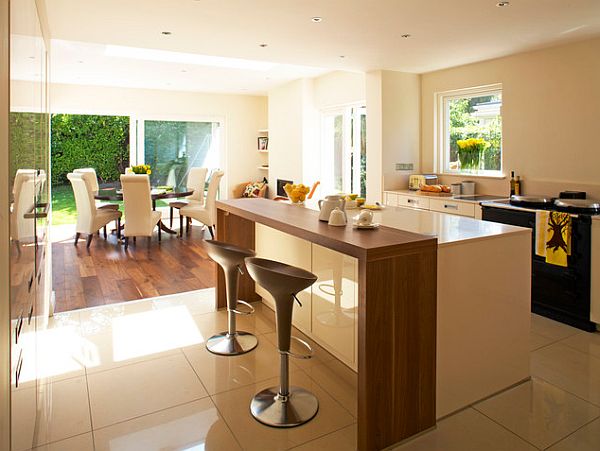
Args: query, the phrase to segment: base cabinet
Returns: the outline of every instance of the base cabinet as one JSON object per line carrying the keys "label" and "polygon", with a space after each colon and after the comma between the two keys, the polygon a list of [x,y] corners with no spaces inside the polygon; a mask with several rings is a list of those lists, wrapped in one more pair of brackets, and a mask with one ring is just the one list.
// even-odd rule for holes
{"label": "base cabinet", "polygon": [[[358,259],[309,242],[257,223],[255,239],[257,256],[282,262],[313,272],[318,278],[317,282],[298,295],[303,307],[294,304],[293,325],[353,369],[357,369]],[[256,291],[262,298],[266,305],[274,309],[273,300],[269,293],[257,284]]]}
{"label": "base cabinet", "polygon": [[457,201],[449,198],[439,198],[423,195],[416,194],[412,195],[395,192],[384,192],[384,201],[385,205],[406,208],[422,210],[427,210],[451,214],[455,215],[471,217],[477,219],[481,219],[481,206],[477,203],[461,201]]}

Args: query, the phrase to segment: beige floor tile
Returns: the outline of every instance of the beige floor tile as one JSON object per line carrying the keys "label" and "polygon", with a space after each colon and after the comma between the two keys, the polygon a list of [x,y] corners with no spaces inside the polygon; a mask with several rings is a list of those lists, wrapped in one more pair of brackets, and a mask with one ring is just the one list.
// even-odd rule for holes
{"label": "beige floor tile", "polygon": [[529,381],[474,406],[474,408],[542,450],[560,440],[600,415],[600,409],[568,393],[561,389],[539,379]]}
{"label": "beige floor tile", "polygon": [[530,338],[529,342],[530,344],[529,348],[531,352],[532,351],[556,342],[556,340],[547,337],[530,331]]}
{"label": "beige floor tile", "polygon": [[93,438],[91,433],[87,433],[64,440],[34,448],[32,451],[94,451],[94,445]]}
{"label": "beige floor tile", "polygon": [[315,365],[304,370],[309,376],[356,418],[357,416],[357,391],[358,377],[356,373],[336,359]]}
{"label": "beige floor tile", "polygon": [[582,332],[580,333],[569,337],[561,342],[561,344],[571,347],[580,351],[591,355],[597,358],[600,358],[600,332],[592,333]]}
{"label": "beige floor tile", "polygon": [[126,302],[113,304],[105,306],[89,308],[80,310],[80,321],[83,335],[93,334],[108,330],[112,327],[113,321],[117,318],[129,315],[153,311],[153,300],[144,299],[144,300]]}
{"label": "beige floor tile", "polygon": [[[293,359],[293,362],[302,369],[305,370],[313,366],[318,365],[335,360],[335,357],[314,341],[298,330],[294,328],[292,331],[292,335],[306,341],[310,345],[314,352],[312,358],[308,359]],[[306,353],[305,348],[292,340],[291,344],[292,348],[292,352],[296,352],[300,354]],[[277,346],[277,336],[276,332],[272,332],[264,334],[264,337],[268,340],[275,346]]]}
{"label": "beige floor tile", "polygon": [[353,423],[353,417],[348,413],[322,389],[301,371],[291,373],[291,385],[303,387],[313,392],[319,401],[319,411],[314,419],[302,426],[287,429],[273,428],[263,425],[254,419],[250,414],[249,407],[252,397],[261,390],[278,384],[278,379],[273,379],[249,386],[215,395],[212,398],[240,443],[248,450],[282,450],[304,443],[340,429]]}
{"label": "beige floor tile", "polygon": [[306,443],[292,449],[295,451],[313,451],[317,450],[338,451],[348,451],[357,449],[357,424],[352,425],[314,440]]}
{"label": "beige floor tile", "polygon": [[[259,335],[275,331],[275,323],[261,313],[260,304],[253,304],[258,307],[254,314],[246,316],[236,315],[237,330],[253,333]],[[219,310],[221,311],[198,315],[194,315],[194,320],[198,329],[205,340],[216,334],[227,330],[227,310]]]}
{"label": "beige floor tile", "polygon": [[168,308],[181,305],[185,306],[190,314],[193,315],[208,313],[216,311],[215,304],[215,288],[207,288],[209,289],[198,290],[170,295],[152,299],[153,308],[156,309]]}
{"label": "beige floor tile", "polygon": [[533,451],[537,449],[473,409],[469,408],[438,422],[437,428],[400,446],[393,449],[397,451],[502,451]]}
{"label": "beige floor tile", "polygon": [[93,425],[95,429],[99,428],[202,398],[208,395],[206,391],[182,353],[180,354],[133,364],[106,371],[88,375],[88,381]]}
{"label": "beige floor tile", "polygon": [[531,353],[531,374],[542,379],[600,407],[600,359],[571,348],[560,343],[556,343],[535,351]]}
{"label": "beige floor tile", "polygon": [[531,314],[531,331],[535,333],[556,341],[563,339],[581,332],[580,330],[562,323],[550,319],[536,314]]}
{"label": "beige floor tile", "polygon": [[209,397],[201,400],[196,401],[101,429],[94,431],[96,451],[152,451],[175,450],[215,450],[232,451],[241,449],[229,429]]}
{"label": "beige floor tile", "polygon": [[43,385],[39,400],[39,428],[34,439],[34,431],[36,412],[36,388],[16,389],[12,394],[12,431],[13,451],[18,451],[30,448],[34,445],[41,445],[61,440],[91,431],[88,397],[85,376]]}
{"label": "beige floor tile", "polygon": [[600,450],[600,418],[583,427],[571,435],[550,448],[549,451],[596,451]]}
{"label": "beige floor tile", "polygon": [[237,388],[278,376],[280,368],[278,350],[263,336],[258,335],[259,345],[252,351],[242,355],[229,357],[216,355],[209,352],[203,344],[187,348],[183,350],[190,363],[198,375],[209,394],[213,394]]}

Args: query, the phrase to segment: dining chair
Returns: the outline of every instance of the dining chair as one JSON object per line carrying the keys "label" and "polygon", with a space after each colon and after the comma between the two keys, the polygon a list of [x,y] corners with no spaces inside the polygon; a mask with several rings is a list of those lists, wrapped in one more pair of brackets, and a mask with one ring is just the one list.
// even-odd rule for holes
{"label": "dining chair", "polygon": [[20,245],[21,241],[33,241],[35,232],[34,229],[35,218],[26,218],[25,215],[33,210],[35,203],[35,194],[36,189],[35,182],[35,178],[36,170],[20,169],[16,172],[13,184],[13,201],[10,211],[10,228],[11,238],[17,247],[17,251],[20,253]]}
{"label": "dining chair", "polygon": [[87,240],[86,247],[89,248],[93,238],[93,234],[98,231],[103,227],[105,240],[107,237],[107,232],[106,225],[112,221],[116,222],[117,237],[120,238],[120,220],[122,215],[120,211],[112,209],[98,209],[95,203],[93,185],[93,175],[88,172],[81,172],[79,173],[69,173],[66,177],[70,180],[74,193],[77,212],[77,217],[76,232],[74,244],[77,245],[79,239],[82,234],[87,234]]}
{"label": "dining chair", "polygon": [[[91,187],[93,192],[99,191],[99,185],[96,172],[94,168],[81,168],[72,170],[75,173],[89,173],[93,175],[93,179],[91,179]],[[120,205],[112,203],[104,203],[96,202],[96,208],[101,209],[109,209],[118,210]]]}
{"label": "dining chair", "polygon": [[[193,194],[185,199],[177,199],[169,202],[168,204],[170,208],[170,219],[169,223],[171,228],[173,227],[173,217],[174,209],[179,209],[190,204],[204,205],[204,190],[208,168],[200,167],[192,167],[189,171],[186,183],[186,188],[194,190]],[[180,219],[180,225],[182,222]]]}
{"label": "dining chair", "polygon": [[[161,219],[161,211],[153,211],[152,204],[150,182],[149,176],[145,174],[134,174],[130,175],[120,175],[124,204],[125,222],[124,231],[125,249],[127,249],[130,237],[144,236],[148,237],[149,243],[154,229],[158,225]],[[161,240],[161,230],[159,225],[158,230],[158,239]]]}
{"label": "dining chair", "polygon": [[224,174],[224,171],[216,171],[211,176],[204,205],[192,204],[185,206],[180,209],[180,237],[183,233],[183,218],[186,217],[186,230],[189,231],[190,224],[190,220],[194,219],[207,226],[212,237],[214,240],[214,228],[217,216],[216,201],[217,194],[220,182]]}

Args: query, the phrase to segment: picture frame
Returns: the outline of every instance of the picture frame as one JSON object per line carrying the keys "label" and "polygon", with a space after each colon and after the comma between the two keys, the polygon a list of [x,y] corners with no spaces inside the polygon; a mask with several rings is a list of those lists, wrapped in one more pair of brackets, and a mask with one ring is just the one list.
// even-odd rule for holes
{"label": "picture frame", "polygon": [[268,150],[268,137],[258,137],[258,150],[262,150],[263,151]]}

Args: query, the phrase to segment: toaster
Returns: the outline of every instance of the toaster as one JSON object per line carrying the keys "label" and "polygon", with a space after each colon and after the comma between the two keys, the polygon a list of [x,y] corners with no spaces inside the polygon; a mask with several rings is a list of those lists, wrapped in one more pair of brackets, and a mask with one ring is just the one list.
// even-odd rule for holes
{"label": "toaster", "polygon": [[438,179],[437,175],[431,174],[413,174],[409,176],[409,190],[419,190],[421,185],[433,185],[438,184]]}

